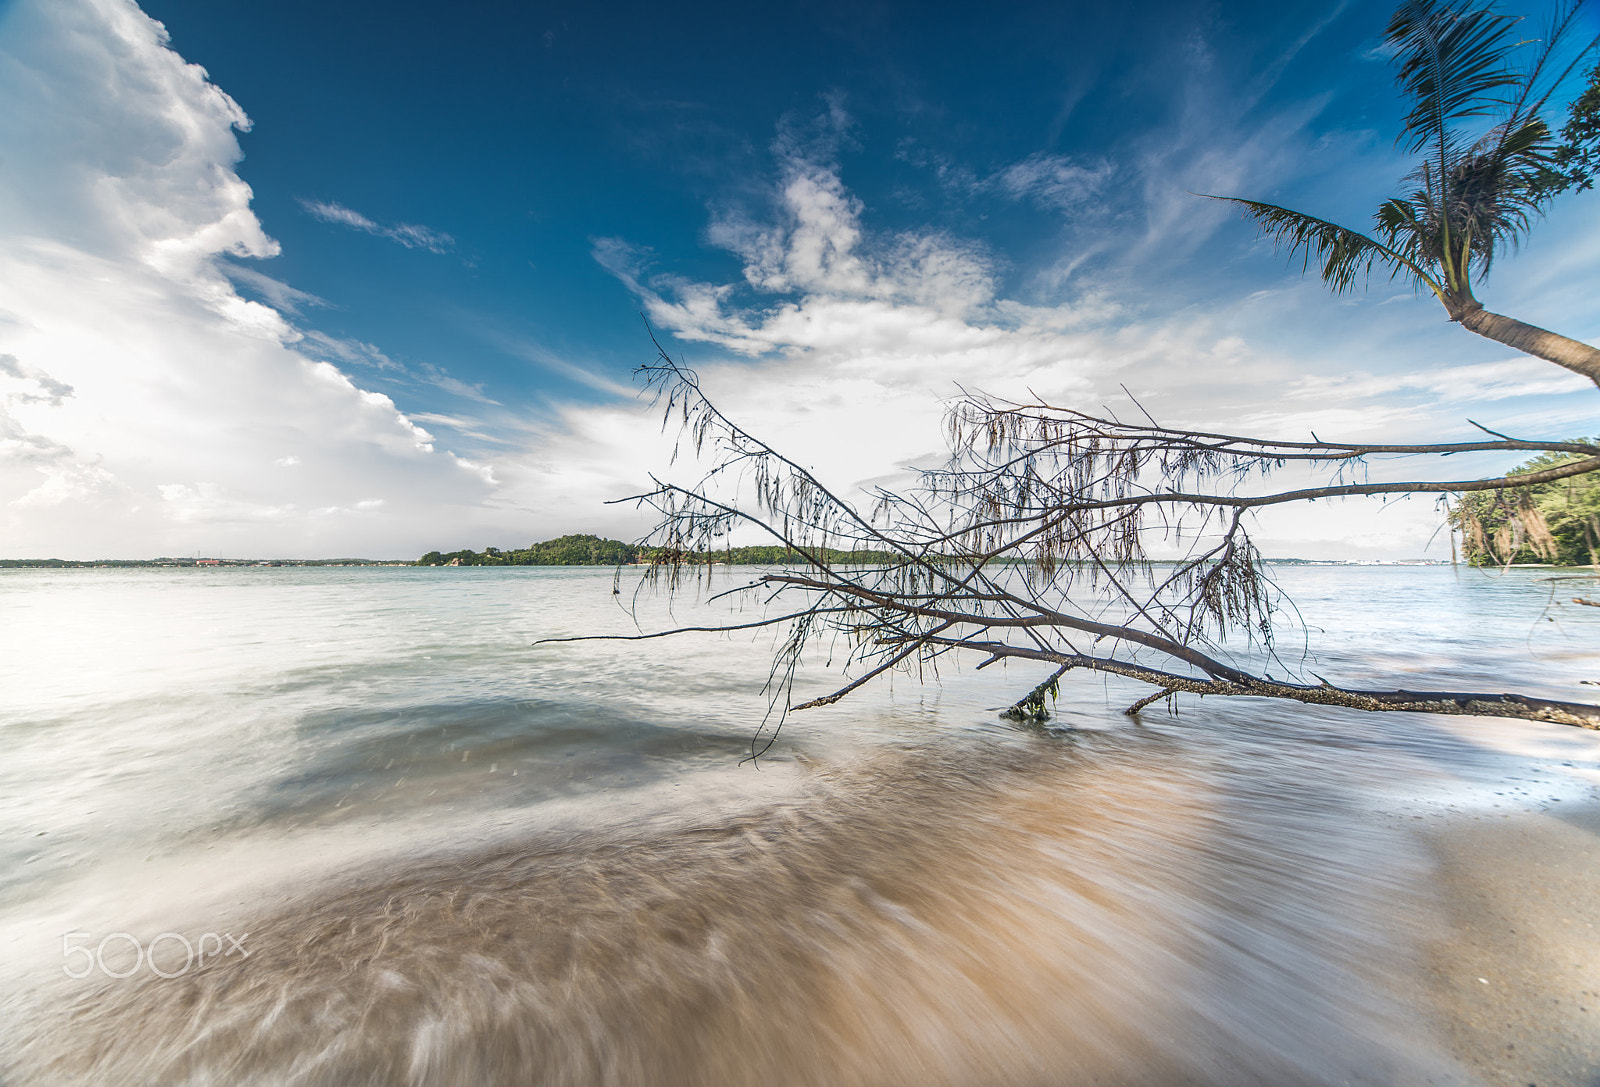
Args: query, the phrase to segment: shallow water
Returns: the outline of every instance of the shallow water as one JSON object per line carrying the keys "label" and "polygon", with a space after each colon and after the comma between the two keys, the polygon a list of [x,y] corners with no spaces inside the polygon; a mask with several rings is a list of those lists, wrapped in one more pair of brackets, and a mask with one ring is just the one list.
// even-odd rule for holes
{"label": "shallow water", "polygon": [[[1407,995],[1432,897],[1429,858],[1405,824],[1414,817],[1579,804],[1600,780],[1600,736],[1559,726],[1337,711],[1252,700],[1194,700],[1131,721],[1119,712],[1147,688],[1081,677],[1065,686],[1051,733],[1016,731],[995,716],[1044,670],[947,671],[939,684],[896,680],[836,706],[795,716],[760,763],[742,762],[761,717],[770,636],[535,646],[540,636],[635,630],[605,571],[549,569],[275,569],[0,571],[0,951],[4,958],[4,1083],[69,1083],[1376,1083],[1469,1082]],[[1589,701],[1600,674],[1600,610],[1560,604],[1593,582],[1550,582],[1551,570],[1278,567],[1309,634],[1284,626],[1275,669],[1413,689],[1510,689]],[[680,599],[675,619],[699,622],[727,611]],[[669,621],[665,601],[644,600],[645,628]],[[828,690],[820,653],[800,691]]]}

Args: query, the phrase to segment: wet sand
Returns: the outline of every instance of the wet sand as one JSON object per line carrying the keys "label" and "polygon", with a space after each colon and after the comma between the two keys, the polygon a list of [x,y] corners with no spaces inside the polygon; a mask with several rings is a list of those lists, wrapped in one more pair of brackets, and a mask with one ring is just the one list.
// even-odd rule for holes
{"label": "wet sand", "polygon": [[688,822],[539,833],[488,846],[337,872],[274,906],[265,895],[243,909],[255,954],[171,979],[56,981],[35,991],[0,1048],[5,1087],[45,1084],[412,1085],[950,1085],[1476,1085],[1594,1086],[1600,1079],[1600,807],[1565,803],[1529,810],[1386,814],[1355,805],[1313,764],[1254,793],[1159,740],[942,749],[887,755],[810,775],[792,801],[739,807]]}
{"label": "wet sand", "polygon": [[1438,908],[1432,920],[1424,984],[1433,1022],[1446,1048],[1479,1082],[1496,1087],[1592,1087],[1600,1082],[1600,804],[1550,804],[1545,811],[1458,815],[1423,832],[1437,860]]}
{"label": "wet sand", "polygon": [[357,873],[248,920],[255,953],[247,962],[221,960],[176,979],[93,980],[44,992],[24,1016],[6,1084],[467,1085],[943,1085],[1170,1084],[1215,1085],[1465,1083],[1394,988],[1414,971],[1410,897],[1420,869],[1367,826],[1328,833],[1338,802],[1305,789],[1272,804],[1231,795],[1206,774],[1161,763],[1149,744],[1100,750],[1068,744],[914,753],[815,775],[798,801],[670,830],[556,836]]}

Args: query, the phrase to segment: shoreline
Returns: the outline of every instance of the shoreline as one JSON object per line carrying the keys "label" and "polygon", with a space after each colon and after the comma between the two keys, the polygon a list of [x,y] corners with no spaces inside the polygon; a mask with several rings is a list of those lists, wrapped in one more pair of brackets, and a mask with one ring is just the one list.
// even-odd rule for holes
{"label": "shoreline", "polygon": [[[64,1082],[111,1082],[102,1072],[147,1072],[183,1051],[188,1083],[240,1061],[257,1072],[329,1047],[352,1049],[346,1074],[382,1069],[424,1020],[453,1024],[436,1070],[532,1058],[528,1045],[609,1081],[598,1053],[674,1052],[674,1072],[629,1065],[642,1082],[817,1082],[858,1073],[861,1082],[900,1084],[903,1062],[920,1053],[929,1082],[965,1083],[974,1068],[1006,1069],[1009,1082],[1044,1083],[1067,1066],[1101,1082],[1463,1084],[1591,1087],[1600,1062],[1599,934],[1586,913],[1600,898],[1600,809],[1593,786],[1562,800],[1445,808],[1414,793],[1396,809],[1381,800],[1330,838],[1325,819],[1360,812],[1329,795],[1254,816],[1198,767],[1151,763],[1149,753],[1023,747],[1012,752],[903,754],[805,775],[795,796],[730,807],[701,798],[685,822],[643,809],[613,829],[509,831],[503,842],[357,863],[347,875],[298,882],[298,895],[257,895],[238,919],[255,936],[258,957],[178,984],[107,985],[55,1026],[128,1065],[53,1069]],[[322,1025],[307,1009],[325,997],[357,1005],[369,991],[388,1009],[367,1027]],[[484,1019],[475,974],[455,966],[464,957],[503,980],[492,987],[518,1014]],[[287,1033],[250,1026],[263,1009],[285,998],[307,1015]],[[184,1010],[194,1000],[222,1015],[217,1036],[204,1043]],[[758,1027],[770,1006],[809,1029],[776,1040]],[[1508,783],[1526,772],[1509,751],[1498,761]],[[80,1049],[38,1038],[62,1060]],[[860,1015],[877,1023],[865,1036],[849,1025]],[[16,1082],[55,1082],[36,1067]]]}
{"label": "shoreline", "polygon": [[1419,837],[1437,864],[1432,880],[1439,897],[1427,920],[1422,974],[1417,980],[1418,992],[1442,1046],[1466,1070],[1491,1087],[1591,1087],[1600,1071],[1600,801],[1560,804],[1560,810],[1515,810],[1504,814],[1460,813],[1424,825]]}

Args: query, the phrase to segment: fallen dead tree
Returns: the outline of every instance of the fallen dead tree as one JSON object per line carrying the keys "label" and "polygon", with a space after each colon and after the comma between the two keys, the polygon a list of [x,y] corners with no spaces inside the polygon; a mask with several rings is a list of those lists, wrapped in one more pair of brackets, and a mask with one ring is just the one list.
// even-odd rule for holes
{"label": "fallen dead tree", "polygon": [[[1543,474],[1555,479],[1600,469],[1600,444],[1530,441],[1487,432],[1483,441],[1426,445],[1374,445],[1275,441],[1119,422],[1037,402],[1019,405],[969,393],[950,412],[951,461],[905,493],[876,490],[869,510],[847,503],[809,472],[727,418],[703,393],[696,375],[662,350],[643,375],[710,470],[692,486],[663,483],[631,499],[655,511],[659,523],[647,540],[659,556],[644,573],[644,583],[671,591],[717,576],[715,569],[683,558],[718,549],[733,532],[755,528],[805,560],[799,567],[766,573],[722,591],[774,613],[721,626],[684,627],[625,637],[644,639],[695,631],[784,630],[769,679],[773,735],[787,713],[832,704],[895,668],[928,675],[949,653],[977,654],[979,669],[1006,659],[1055,664],[1050,677],[1017,700],[1011,716],[1041,720],[1061,678],[1075,669],[1113,674],[1157,688],[1125,711],[1134,714],[1161,698],[1179,694],[1276,698],[1362,710],[1508,717],[1600,729],[1600,707],[1515,693],[1385,690],[1280,679],[1225,660],[1220,640],[1231,631],[1271,657],[1276,592],[1245,527],[1245,514],[1265,506],[1362,495],[1451,494],[1526,485],[1529,476],[1374,483],[1357,479],[1365,459],[1378,453],[1441,457],[1484,451],[1557,451],[1580,456]],[[793,681],[805,649],[822,639],[845,642],[852,678],[829,693],[796,701]],[[1244,486],[1292,463],[1328,470],[1336,478],[1322,486],[1256,492]],[[1180,561],[1155,562],[1145,550],[1150,537],[1204,541]],[[837,551],[876,552],[891,561],[847,565],[828,560]]]}

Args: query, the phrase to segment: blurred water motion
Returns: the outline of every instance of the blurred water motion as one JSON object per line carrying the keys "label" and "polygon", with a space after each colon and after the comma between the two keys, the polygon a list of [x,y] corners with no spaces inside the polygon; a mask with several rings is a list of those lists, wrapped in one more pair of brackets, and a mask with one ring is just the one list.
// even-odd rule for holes
{"label": "blurred water motion", "polygon": [[[1084,679],[1065,690],[1055,734],[1012,731],[993,714],[1038,677],[994,669],[925,688],[907,684],[792,720],[767,760],[740,763],[760,714],[766,643],[718,639],[528,648],[539,635],[631,628],[611,601],[608,573],[550,570],[23,571],[0,574],[0,728],[9,756],[0,770],[0,946],[9,949],[0,1062],[6,1084],[1232,1084],[1473,1082],[1435,1046],[1417,995],[1420,920],[1432,909],[1428,859],[1408,830],[1411,816],[1488,803],[1513,775],[1520,805],[1581,800],[1600,751],[1591,734],[1545,726],[1350,714],[1246,701],[1193,703],[1134,725],[1118,713],[1141,690]],[[1323,626],[1316,671],[1402,670],[1415,688],[1473,686],[1515,668],[1521,689],[1578,699],[1596,661],[1593,620],[1561,613],[1561,630],[1529,637],[1549,605],[1542,582],[1433,569],[1288,571],[1300,611]],[[139,965],[129,955],[165,932],[196,940],[241,933],[249,953],[185,961],[174,939]],[[63,976],[63,932],[100,953],[82,979]],[[1397,638],[1399,609],[1372,606],[1411,593],[1424,629]]]}

